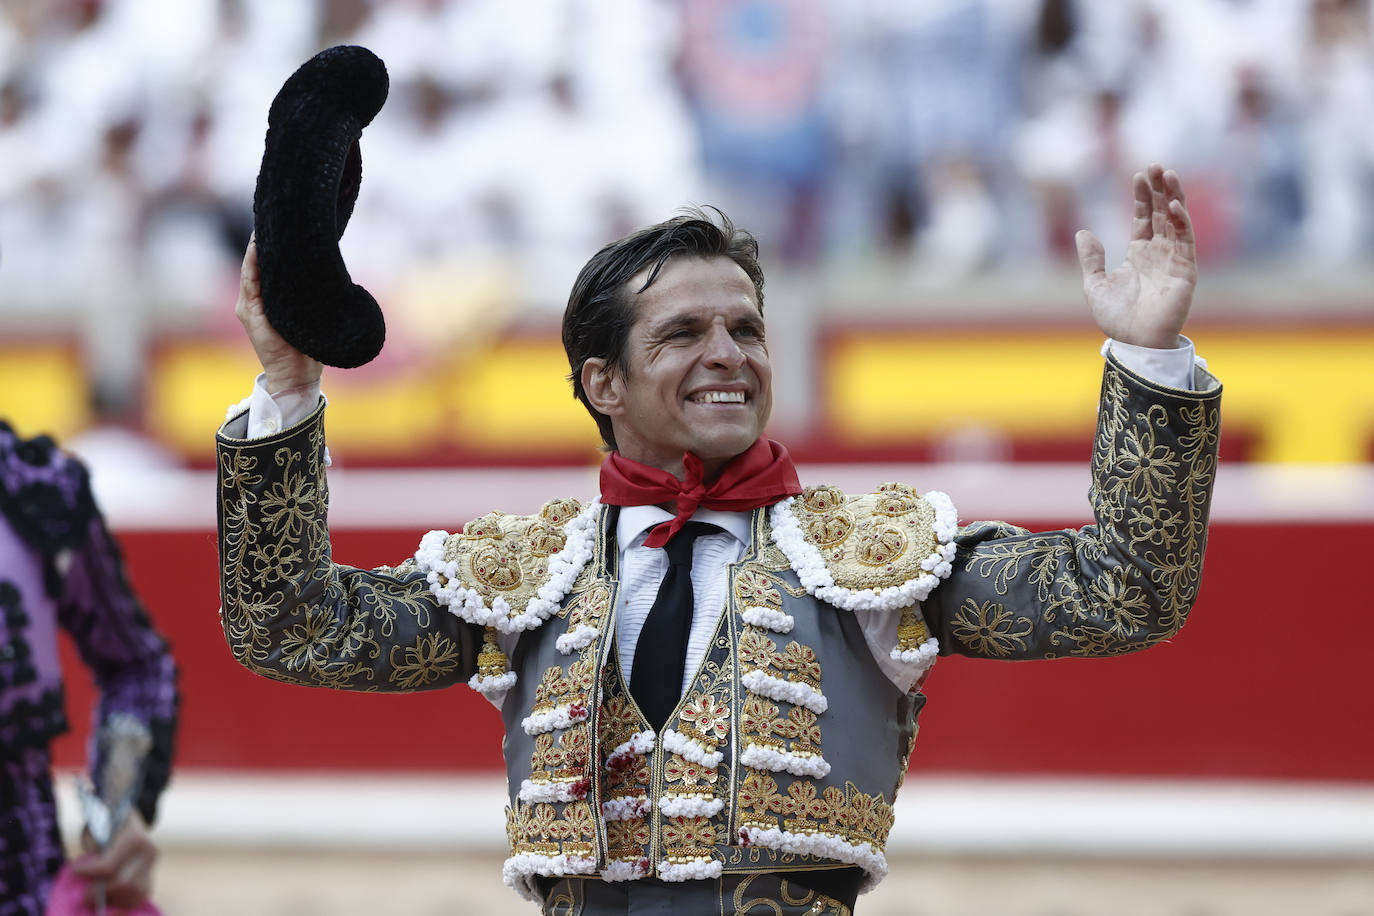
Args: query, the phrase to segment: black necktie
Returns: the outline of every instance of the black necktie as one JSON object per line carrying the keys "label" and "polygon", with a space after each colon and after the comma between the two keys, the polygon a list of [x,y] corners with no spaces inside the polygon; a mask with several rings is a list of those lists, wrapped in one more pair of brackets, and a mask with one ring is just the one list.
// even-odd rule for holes
{"label": "black necktie", "polygon": [[660,731],[680,699],[687,644],[694,611],[694,598],[691,577],[693,545],[698,536],[722,531],[718,526],[700,522],[689,522],[665,545],[669,566],[637,641],[634,657],[630,689],[634,698],[655,731]]}

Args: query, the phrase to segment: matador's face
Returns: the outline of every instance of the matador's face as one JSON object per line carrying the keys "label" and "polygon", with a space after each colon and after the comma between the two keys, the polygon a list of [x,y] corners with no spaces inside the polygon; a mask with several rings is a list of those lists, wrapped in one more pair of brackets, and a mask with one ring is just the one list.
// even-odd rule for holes
{"label": "matador's face", "polygon": [[[709,480],[730,459],[746,450],[762,435],[772,409],[771,373],[762,318],[754,285],[743,269],[727,257],[677,257],[667,261],[649,288],[631,296],[636,315],[627,341],[627,373],[603,365],[584,375],[584,384],[597,409],[611,418],[619,451],[626,457],[683,476],[682,455],[689,450],[702,460]],[[638,290],[647,278],[647,271],[629,279],[628,289]]]}

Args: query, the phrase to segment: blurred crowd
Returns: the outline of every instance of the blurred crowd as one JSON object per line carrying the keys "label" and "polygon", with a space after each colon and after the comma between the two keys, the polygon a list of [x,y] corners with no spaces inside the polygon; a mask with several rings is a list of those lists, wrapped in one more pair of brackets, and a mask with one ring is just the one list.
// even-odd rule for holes
{"label": "blurred crowd", "polygon": [[343,245],[353,277],[422,317],[448,311],[492,313],[496,302],[557,312],[579,264],[604,241],[691,203],[716,203],[762,238],[769,261],[804,265],[882,256],[970,272],[1071,258],[1073,229],[1089,225],[1112,247],[1124,242],[1131,172],[1158,159],[1183,173],[1206,259],[1347,264],[1374,254],[1374,60],[1368,0],[666,0],[4,0],[0,13],[0,311],[50,315],[221,313],[252,224],[251,204],[270,102],[286,76],[315,51],[336,43],[364,44],[388,64],[392,95],[363,138],[363,190]]}

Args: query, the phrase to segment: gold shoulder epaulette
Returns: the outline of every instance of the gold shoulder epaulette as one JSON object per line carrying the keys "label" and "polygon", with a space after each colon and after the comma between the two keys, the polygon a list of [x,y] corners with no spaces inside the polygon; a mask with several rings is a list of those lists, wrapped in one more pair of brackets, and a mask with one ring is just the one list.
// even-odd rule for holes
{"label": "gold shoulder epaulette", "polygon": [[549,501],[538,514],[521,516],[494,512],[468,522],[458,534],[432,530],[423,538],[415,555],[417,566],[427,573],[432,593],[456,615],[468,621],[505,632],[533,629],[557,611],[563,596],[590,556],[591,539],[595,536],[593,504],[585,507],[574,498]]}
{"label": "gold shoulder epaulette", "polygon": [[871,493],[851,497],[833,486],[815,486],[776,507],[773,516],[774,536],[808,591],[828,602],[850,610],[905,607],[924,598],[950,571],[958,518],[947,495],[934,490],[921,494],[909,486],[889,482]]}

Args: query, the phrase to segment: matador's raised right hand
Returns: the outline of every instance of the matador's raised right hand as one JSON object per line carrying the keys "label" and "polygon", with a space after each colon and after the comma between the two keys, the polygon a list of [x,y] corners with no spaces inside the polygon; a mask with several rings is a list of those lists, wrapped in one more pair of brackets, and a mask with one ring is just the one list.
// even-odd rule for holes
{"label": "matador's raised right hand", "polygon": [[255,240],[250,239],[242,264],[240,289],[235,312],[246,331],[264,371],[267,391],[272,394],[318,382],[322,375],[323,364],[301,352],[284,340],[268,321],[261,295]]}

